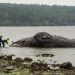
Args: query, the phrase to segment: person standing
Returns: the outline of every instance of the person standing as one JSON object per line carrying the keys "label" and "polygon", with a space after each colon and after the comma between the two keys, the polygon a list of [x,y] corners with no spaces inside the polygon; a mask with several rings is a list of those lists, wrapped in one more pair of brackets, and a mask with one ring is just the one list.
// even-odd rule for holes
{"label": "person standing", "polygon": [[4,40],[2,40],[2,44],[4,48],[6,43],[7,44],[9,45],[8,42],[9,38],[8,38]]}

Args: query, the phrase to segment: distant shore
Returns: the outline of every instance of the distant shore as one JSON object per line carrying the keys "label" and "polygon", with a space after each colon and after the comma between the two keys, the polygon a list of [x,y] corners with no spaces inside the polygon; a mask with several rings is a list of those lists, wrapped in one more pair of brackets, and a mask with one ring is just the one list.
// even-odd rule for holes
{"label": "distant shore", "polygon": [[0,12],[1,10],[0,16],[1,14],[0,21],[0,26],[66,26],[70,25],[72,26],[74,25],[75,27],[75,16],[74,18],[75,14],[74,15],[75,11],[75,6],[66,6],[54,5],[50,6],[46,5],[30,4],[18,4],[4,3],[0,3]]}

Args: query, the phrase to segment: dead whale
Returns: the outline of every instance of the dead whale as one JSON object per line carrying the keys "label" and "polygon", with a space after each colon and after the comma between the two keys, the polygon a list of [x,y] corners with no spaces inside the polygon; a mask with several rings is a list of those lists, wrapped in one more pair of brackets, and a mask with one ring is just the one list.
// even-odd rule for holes
{"label": "dead whale", "polygon": [[11,44],[12,47],[75,47],[75,40],[74,39],[70,39],[59,36],[53,35],[51,35],[46,32],[40,32],[31,37],[26,38],[16,41]]}

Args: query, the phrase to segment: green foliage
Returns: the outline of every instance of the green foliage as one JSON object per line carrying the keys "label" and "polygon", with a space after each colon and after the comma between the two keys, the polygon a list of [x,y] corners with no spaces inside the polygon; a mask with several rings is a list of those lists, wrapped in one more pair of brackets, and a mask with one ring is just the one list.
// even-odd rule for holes
{"label": "green foliage", "polygon": [[4,3],[0,3],[0,26],[59,26],[66,25],[64,26],[71,25],[75,25],[75,6],[59,6],[55,5],[51,6],[43,5],[34,5],[20,4],[12,4]]}

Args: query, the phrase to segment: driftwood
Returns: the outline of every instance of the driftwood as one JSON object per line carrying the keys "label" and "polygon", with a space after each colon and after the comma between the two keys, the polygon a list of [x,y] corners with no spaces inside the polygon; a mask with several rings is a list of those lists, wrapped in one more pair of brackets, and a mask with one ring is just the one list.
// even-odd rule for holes
{"label": "driftwood", "polygon": [[75,47],[75,39],[70,39],[59,36],[53,35],[51,35],[45,32],[41,32],[39,33],[38,33],[35,35],[31,37],[25,38],[12,43],[11,46],[16,47]]}

